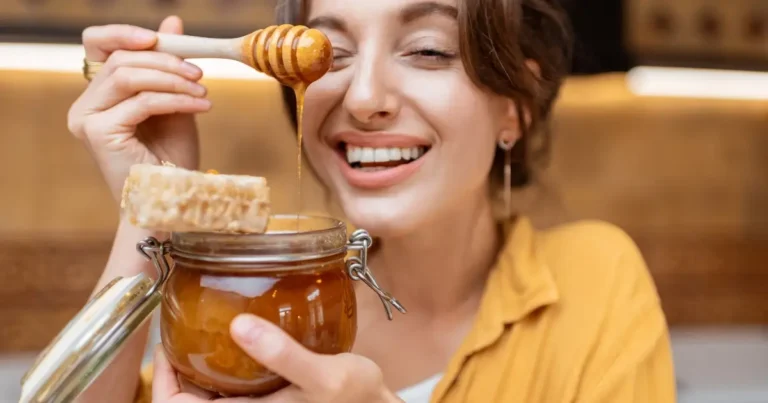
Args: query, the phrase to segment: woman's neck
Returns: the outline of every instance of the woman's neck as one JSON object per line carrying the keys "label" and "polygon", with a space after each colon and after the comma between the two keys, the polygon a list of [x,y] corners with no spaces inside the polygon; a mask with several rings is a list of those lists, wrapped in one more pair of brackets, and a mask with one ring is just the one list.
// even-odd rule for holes
{"label": "woman's neck", "polygon": [[484,289],[485,281],[497,255],[500,239],[497,224],[493,216],[490,200],[485,196],[458,205],[454,210],[444,212],[439,218],[406,236],[381,240],[376,252],[370,259],[370,266],[381,285],[403,303],[407,309],[414,309],[434,315],[444,312],[452,312],[477,303]]}

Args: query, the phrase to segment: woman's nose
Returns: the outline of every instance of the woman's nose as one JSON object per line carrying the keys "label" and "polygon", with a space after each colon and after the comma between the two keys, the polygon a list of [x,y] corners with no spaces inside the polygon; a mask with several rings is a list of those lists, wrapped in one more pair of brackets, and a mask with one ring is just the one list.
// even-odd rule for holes
{"label": "woman's nose", "polygon": [[399,112],[400,102],[390,83],[390,77],[382,63],[376,63],[372,60],[359,63],[350,86],[347,91],[344,101],[344,107],[351,117],[358,123],[366,125],[381,125],[394,119]]}

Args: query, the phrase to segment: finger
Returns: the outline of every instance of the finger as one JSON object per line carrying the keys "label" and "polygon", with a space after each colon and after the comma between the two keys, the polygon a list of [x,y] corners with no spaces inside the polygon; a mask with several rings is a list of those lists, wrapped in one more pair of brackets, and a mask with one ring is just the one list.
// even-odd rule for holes
{"label": "finger", "polygon": [[154,374],[152,386],[152,395],[154,401],[163,402],[169,401],[173,397],[181,392],[179,384],[177,380],[176,374],[166,357],[161,344],[155,348],[154,359]]}
{"label": "finger", "polygon": [[121,67],[137,67],[153,69],[181,75],[193,80],[199,80],[202,76],[202,70],[197,66],[191,63],[186,62],[177,56],[161,52],[147,51],[124,51],[120,50],[113,53],[109,58],[102,70],[109,74]]}
{"label": "finger", "polygon": [[193,384],[181,376],[177,376],[180,387],[180,389],[184,394],[188,394],[197,398],[208,401],[213,399],[216,395],[211,392],[201,388]]}
{"label": "finger", "polygon": [[191,80],[198,81],[202,76],[202,70],[194,64],[187,62],[176,56],[164,53],[151,51],[129,51],[119,50],[111,54],[102,68],[98,76],[94,78],[92,88],[122,67],[134,67],[152,69],[179,75]]}
{"label": "finger", "polygon": [[174,34],[183,34],[183,21],[177,16],[169,16],[162,21],[158,30],[158,32]]}
{"label": "finger", "polygon": [[86,57],[89,61],[96,62],[104,62],[112,52],[120,49],[129,50],[144,50],[151,49],[154,45],[157,39],[157,35],[154,31],[135,26],[127,25],[107,25],[103,26],[95,26],[86,28],[83,32],[82,38]]}
{"label": "finger", "polygon": [[271,370],[305,391],[321,390],[325,384],[324,375],[327,371],[324,357],[308,350],[275,325],[254,315],[243,314],[236,317],[231,324],[230,331],[235,342],[250,356]]}
{"label": "finger", "polygon": [[217,399],[215,403],[289,403],[304,402],[308,400],[303,392],[295,386],[289,386],[276,392],[260,398],[231,398]]}
{"label": "finger", "polygon": [[143,91],[185,94],[195,97],[204,97],[207,92],[206,88],[200,84],[175,74],[153,69],[130,67],[121,67],[105,79],[102,84],[89,90],[89,105],[85,113],[91,113],[106,110]]}
{"label": "finger", "polygon": [[[137,125],[152,116],[179,113],[201,113],[210,110],[212,104],[206,99],[198,98],[183,94],[178,94],[151,92],[143,92],[103,112],[89,116],[84,123],[84,133],[88,135],[95,133],[102,135],[108,135],[118,133],[133,133]],[[120,143],[120,139],[113,139],[109,141]],[[97,140],[89,137],[90,141]]]}

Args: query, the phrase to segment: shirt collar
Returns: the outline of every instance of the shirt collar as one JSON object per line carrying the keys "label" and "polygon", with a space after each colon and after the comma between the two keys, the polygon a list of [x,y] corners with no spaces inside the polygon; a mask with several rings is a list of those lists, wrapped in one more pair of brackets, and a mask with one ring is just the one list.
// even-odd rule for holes
{"label": "shirt collar", "polygon": [[516,220],[502,224],[504,239],[495,266],[491,271],[486,284],[486,289],[482,298],[474,327],[461,350],[461,355],[466,358],[496,342],[501,336],[507,326],[523,319],[531,313],[540,308],[556,303],[560,297],[551,272],[538,246],[536,234],[530,219],[520,216]]}
{"label": "shirt collar", "polygon": [[539,246],[535,230],[530,220],[524,216],[504,224],[505,242],[499,253],[495,267],[489,279],[485,298],[492,309],[493,319],[504,324],[509,324],[520,320],[532,312],[540,308],[557,302],[559,295],[555,281]]}

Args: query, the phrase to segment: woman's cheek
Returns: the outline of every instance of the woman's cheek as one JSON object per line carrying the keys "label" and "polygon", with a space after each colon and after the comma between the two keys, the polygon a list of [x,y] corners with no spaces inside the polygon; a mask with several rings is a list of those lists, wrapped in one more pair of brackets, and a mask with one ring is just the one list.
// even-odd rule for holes
{"label": "woman's cheek", "polygon": [[483,109],[484,100],[472,83],[465,79],[460,71],[447,70],[445,71],[423,71],[418,74],[411,74],[403,83],[402,89],[405,96],[413,101],[424,114],[424,118],[434,126],[461,127],[474,125],[480,116],[474,115]]}
{"label": "woman's cheek", "polygon": [[494,147],[497,135],[494,122],[499,117],[494,114],[493,101],[492,97],[480,90],[460,72],[448,71],[423,75],[420,80],[410,83],[409,95],[419,107],[420,112],[439,137],[435,172],[430,172],[434,176],[441,177],[453,187],[457,187],[463,190],[472,190],[484,184],[494,156]]}
{"label": "woman's cheek", "polygon": [[315,141],[307,140],[310,144],[317,143],[318,145],[322,144],[322,139],[323,129],[327,130],[331,129],[333,117],[332,113],[336,105],[340,105],[340,99],[339,90],[334,88],[333,84],[324,78],[310,86],[306,93],[303,114],[303,120],[304,138],[307,139],[311,138]]}

